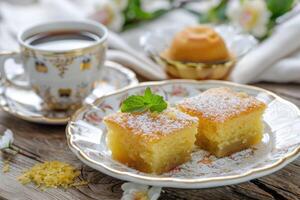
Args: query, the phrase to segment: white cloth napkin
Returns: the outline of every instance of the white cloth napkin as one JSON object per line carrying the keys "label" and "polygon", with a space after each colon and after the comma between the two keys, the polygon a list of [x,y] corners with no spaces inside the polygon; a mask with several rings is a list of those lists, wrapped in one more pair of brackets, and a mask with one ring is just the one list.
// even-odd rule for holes
{"label": "white cloth napkin", "polygon": [[278,27],[274,33],[254,50],[247,55],[240,61],[237,64],[234,70],[231,75],[231,79],[236,82],[243,83],[255,82],[260,81],[287,82],[300,82],[300,35],[300,13],[291,19],[286,22]]}
{"label": "white cloth napkin", "polygon": [[[276,32],[268,39],[247,55],[238,63],[233,72],[231,78],[234,82],[246,83],[260,81],[287,82],[300,82],[300,52],[300,43],[298,40],[300,33],[300,13],[278,28]],[[14,5],[0,2],[0,14],[3,18],[0,22],[0,49],[17,49],[16,36],[18,32],[29,26],[46,21],[59,20],[75,20],[86,19],[87,13],[91,11],[92,0],[81,1],[77,0],[72,1],[66,0],[39,0],[39,3],[31,5]],[[178,10],[169,13],[158,20],[144,24],[134,29],[125,32],[121,34],[117,34],[110,32],[109,41],[109,47],[113,49],[108,52],[108,59],[115,61],[132,69],[141,75],[151,80],[160,80],[168,78],[163,69],[145,55],[144,54],[139,44],[139,37],[146,32],[164,27],[170,24],[182,24],[193,23],[197,20],[191,14]]]}

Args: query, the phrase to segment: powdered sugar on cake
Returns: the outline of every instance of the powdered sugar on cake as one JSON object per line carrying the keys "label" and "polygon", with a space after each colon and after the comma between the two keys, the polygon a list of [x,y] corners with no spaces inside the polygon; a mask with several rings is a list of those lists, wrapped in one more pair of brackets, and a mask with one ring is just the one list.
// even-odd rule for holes
{"label": "powdered sugar on cake", "polygon": [[121,126],[125,128],[130,129],[133,133],[148,134],[157,134],[155,133],[167,134],[185,128],[194,123],[198,123],[198,119],[190,116],[182,112],[172,108],[169,108],[161,113],[152,113],[148,112],[138,113],[117,113],[113,115],[107,117],[106,120],[110,120],[116,122]]}
{"label": "powdered sugar on cake", "polygon": [[229,88],[214,88],[206,91],[195,97],[183,100],[179,105],[179,107],[195,112],[199,112],[205,117],[215,120],[219,121],[223,121],[231,117],[238,115],[251,109],[257,108],[263,105],[263,103],[253,97],[248,95],[244,93],[237,93],[233,91]]}

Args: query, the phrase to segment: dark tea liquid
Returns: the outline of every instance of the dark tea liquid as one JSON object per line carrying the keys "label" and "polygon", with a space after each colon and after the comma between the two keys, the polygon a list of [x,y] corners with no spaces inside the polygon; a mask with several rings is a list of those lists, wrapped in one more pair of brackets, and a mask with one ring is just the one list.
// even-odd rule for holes
{"label": "dark tea liquid", "polygon": [[30,37],[25,40],[26,44],[30,45],[36,48],[41,50],[60,51],[65,51],[82,48],[87,47],[100,40],[100,38],[95,34],[88,32],[77,32],[73,31],[75,32],[56,32],[42,33],[34,35]]}

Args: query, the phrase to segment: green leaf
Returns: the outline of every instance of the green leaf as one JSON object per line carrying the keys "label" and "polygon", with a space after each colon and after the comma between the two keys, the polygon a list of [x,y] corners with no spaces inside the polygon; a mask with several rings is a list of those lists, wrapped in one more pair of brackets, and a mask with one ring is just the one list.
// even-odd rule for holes
{"label": "green leaf", "polygon": [[164,100],[162,96],[156,95],[155,94],[152,98],[152,101],[150,105],[149,106],[150,111],[153,112],[161,112],[167,108],[167,104]]}
{"label": "green leaf", "polygon": [[147,87],[144,93],[144,98],[146,103],[147,102],[151,103],[152,97],[153,95],[151,89],[148,87]]}
{"label": "green leaf", "polygon": [[272,14],[272,18],[275,19],[280,16],[291,10],[294,4],[294,0],[267,0],[267,6],[270,11]]}
{"label": "green leaf", "polygon": [[146,108],[146,106],[144,102],[144,98],[141,96],[134,95],[129,97],[124,101],[123,102],[121,106],[121,112],[140,112],[145,110]]}
{"label": "green leaf", "polygon": [[128,4],[127,8],[124,12],[125,19],[125,23],[123,29],[124,30],[126,30],[133,27],[137,25],[141,22],[152,20],[161,16],[169,11],[168,9],[160,9],[153,12],[148,12],[144,10],[143,9],[141,0],[128,0]]}
{"label": "green leaf", "polygon": [[148,110],[150,110],[150,112],[161,112],[166,109],[168,105],[166,101],[164,100],[162,96],[151,93],[153,92],[151,90],[148,86],[145,91],[143,96],[138,95],[134,95],[130,96],[122,103],[121,108],[121,112],[142,112]]}
{"label": "green leaf", "polygon": [[226,21],[227,21],[226,11],[228,2],[228,0],[221,0],[220,3],[213,7],[206,13],[199,16],[199,21],[202,23],[209,23],[207,22],[220,23]]}

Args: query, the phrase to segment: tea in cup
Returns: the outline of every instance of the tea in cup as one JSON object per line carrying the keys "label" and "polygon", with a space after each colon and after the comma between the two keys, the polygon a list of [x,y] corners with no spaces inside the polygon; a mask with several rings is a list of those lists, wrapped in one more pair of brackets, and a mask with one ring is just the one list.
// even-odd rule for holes
{"label": "tea in cup", "polygon": [[[92,91],[97,81],[101,80],[102,74],[102,69],[104,64],[107,47],[107,43],[108,31],[104,26],[98,23],[89,21],[60,21],[46,23],[28,28],[19,35],[18,40],[20,47],[20,52],[0,52],[0,70],[3,78],[9,83],[17,87],[21,87],[25,89],[32,89],[43,101],[46,109],[63,110],[77,108],[81,105],[83,101]],[[24,69],[24,74],[28,79],[26,88],[24,86],[10,80],[6,77],[5,63],[8,58],[13,58],[16,62],[21,62]]]}

